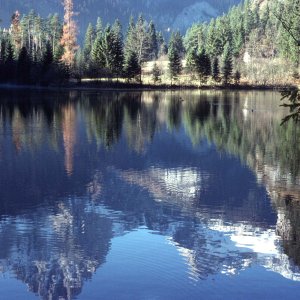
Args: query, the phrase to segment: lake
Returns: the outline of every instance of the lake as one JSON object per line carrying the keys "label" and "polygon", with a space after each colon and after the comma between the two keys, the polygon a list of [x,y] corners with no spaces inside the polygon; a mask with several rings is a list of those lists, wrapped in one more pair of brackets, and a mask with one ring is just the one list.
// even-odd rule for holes
{"label": "lake", "polygon": [[299,299],[300,291],[300,126],[291,122],[280,127],[281,120],[288,112],[280,106],[280,94],[276,92],[243,91],[228,91],[126,92],[1,90],[0,95],[0,299],[192,299]]}

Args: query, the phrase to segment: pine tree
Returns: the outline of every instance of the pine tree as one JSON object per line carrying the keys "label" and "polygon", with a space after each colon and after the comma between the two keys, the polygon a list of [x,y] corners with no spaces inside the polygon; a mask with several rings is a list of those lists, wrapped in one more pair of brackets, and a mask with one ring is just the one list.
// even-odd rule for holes
{"label": "pine tree", "polygon": [[230,81],[231,81],[233,69],[232,56],[228,42],[225,46],[223,56],[223,81],[226,86]]}
{"label": "pine tree", "polygon": [[100,17],[97,18],[96,29],[96,38],[100,38],[102,36],[103,32],[103,28],[102,21]]}
{"label": "pine tree", "polygon": [[211,63],[209,57],[206,53],[204,49],[203,48],[197,56],[196,63],[196,70],[199,77],[200,83],[206,83],[208,78],[211,74]]}
{"label": "pine tree", "polygon": [[63,46],[64,50],[64,51],[63,55],[61,59],[63,63],[65,63],[68,67],[72,67],[74,65],[75,55],[76,52],[78,48],[77,43],[77,27],[75,22],[73,18],[74,17],[73,4],[73,0],[64,0],[64,17],[63,34],[61,40],[61,45]]}
{"label": "pine tree", "polygon": [[182,64],[180,54],[178,53],[178,49],[175,47],[171,47],[170,46],[168,55],[169,61],[169,69],[171,81],[171,84],[173,80],[177,80],[178,78],[178,77],[182,71]]}
{"label": "pine tree", "polygon": [[140,15],[138,19],[136,24],[134,34],[135,32],[135,39],[134,37],[135,43],[135,51],[138,57],[138,60],[140,64],[141,64],[149,60],[149,55],[151,51],[150,48],[150,42],[147,30],[147,24],[142,15]]}
{"label": "pine tree", "polygon": [[46,44],[46,50],[44,52],[42,60],[43,69],[46,70],[51,66],[54,61],[53,53],[52,51],[52,47],[49,41]]}
{"label": "pine tree", "polygon": [[158,57],[166,55],[168,52],[168,48],[163,36],[162,32],[158,32],[157,35],[158,51]]}
{"label": "pine tree", "polygon": [[19,54],[17,65],[17,77],[18,83],[23,84],[29,84],[30,82],[30,71],[31,63],[30,58],[28,54],[27,49],[24,47],[22,47]]}
{"label": "pine tree", "polygon": [[92,50],[92,69],[95,70],[96,76],[100,76],[98,75],[102,72],[106,65],[106,61],[105,56],[103,50],[103,42],[104,44],[103,38],[102,36],[98,36],[95,41]]}
{"label": "pine tree", "polygon": [[161,77],[161,71],[157,64],[158,63],[154,63],[152,71],[152,79],[155,85],[158,82],[162,81],[161,80],[160,75]]}
{"label": "pine tree", "polygon": [[213,64],[212,77],[213,79],[216,83],[220,81],[220,74],[219,61],[217,57],[215,57]]}
{"label": "pine tree", "polygon": [[95,34],[94,29],[91,23],[89,23],[85,36],[83,51],[83,55],[84,61],[88,64],[91,58],[91,54],[92,48],[94,41]]}
{"label": "pine tree", "polygon": [[183,56],[184,52],[185,54],[185,49],[183,44],[183,40],[182,36],[178,30],[176,33],[172,32],[169,43],[169,49],[173,48],[172,49],[180,56]]}
{"label": "pine tree", "polygon": [[155,26],[153,22],[154,21],[150,21],[148,33],[149,39],[149,49],[150,47],[149,54],[149,58],[150,60],[154,60],[158,58],[158,51],[159,53],[158,44],[157,35]]}
{"label": "pine tree", "polygon": [[139,63],[137,54],[134,52],[130,52],[126,58],[125,62],[125,66],[124,70],[125,76],[128,80],[131,80],[135,78],[139,81],[140,81],[141,69],[141,67]]}
{"label": "pine tree", "polygon": [[241,77],[241,73],[237,70],[234,74],[234,83],[235,85],[239,85],[240,83]]}
{"label": "pine tree", "polygon": [[15,79],[15,70],[16,66],[15,62],[14,49],[12,44],[10,40],[8,40],[7,43],[6,47],[5,60],[4,66],[5,82],[7,82],[12,83]]}
{"label": "pine tree", "polygon": [[112,28],[113,38],[112,51],[111,55],[113,56],[112,61],[112,73],[118,77],[123,73],[124,57],[123,40],[121,23],[117,20],[116,20]]}
{"label": "pine tree", "polygon": [[197,71],[197,66],[198,60],[197,49],[195,48],[190,48],[187,53],[186,58],[186,64],[189,71],[193,73]]}

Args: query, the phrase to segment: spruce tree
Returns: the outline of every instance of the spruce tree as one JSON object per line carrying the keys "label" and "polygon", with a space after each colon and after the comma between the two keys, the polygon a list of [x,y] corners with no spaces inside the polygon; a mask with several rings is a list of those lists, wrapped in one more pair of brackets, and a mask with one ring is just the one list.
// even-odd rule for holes
{"label": "spruce tree", "polygon": [[182,56],[185,52],[184,43],[183,45],[183,40],[182,36],[178,30],[176,33],[172,32],[169,43],[169,49],[171,49],[171,48],[180,56]]}
{"label": "spruce tree", "polygon": [[124,73],[125,76],[128,80],[129,81],[133,79],[138,79],[136,80],[140,81],[141,69],[141,67],[139,63],[137,54],[134,52],[130,52],[126,58],[125,62]]}
{"label": "spruce tree", "polygon": [[42,63],[44,69],[48,69],[52,64],[54,60],[52,49],[52,47],[49,41],[46,44],[46,48],[43,54]]}
{"label": "spruce tree", "polygon": [[91,23],[89,23],[85,36],[84,44],[83,49],[83,53],[84,61],[88,64],[91,58],[91,54],[92,48],[94,41],[95,34],[94,29]]}
{"label": "spruce tree", "polygon": [[27,49],[24,47],[22,47],[20,51],[17,63],[17,77],[18,83],[23,84],[29,84],[30,82],[30,71],[31,63],[30,58],[28,54]]}
{"label": "spruce tree", "polygon": [[171,47],[170,46],[168,55],[169,63],[169,71],[171,80],[171,84],[173,80],[177,80],[178,78],[178,77],[182,71],[182,66],[181,57],[178,51],[177,47]]}
{"label": "spruce tree", "polygon": [[102,35],[103,31],[103,27],[101,18],[99,17],[97,18],[96,29],[96,33],[95,31],[96,37],[94,37],[99,39]]}
{"label": "spruce tree", "polygon": [[156,83],[161,81],[160,77],[161,75],[161,71],[158,66],[157,63],[154,63],[152,71],[152,79],[155,84],[156,84]]}
{"label": "spruce tree", "polygon": [[213,79],[216,83],[220,81],[220,74],[219,61],[217,57],[215,57],[214,60],[213,64],[212,77]]}
{"label": "spruce tree", "polygon": [[200,83],[206,83],[208,78],[211,74],[211,64],[209,56],[206,53],[204,49],[203,48],[197,56],[196,66],[196,70],[199,77]]}
{"label": "spruce tree", "polygon": [[158,58],[158,51],[159,53],[158,44],[157,35],[155,26],[153,22],[154,21],[150,21],[148,33],[149,43],[149,58],[150,60],[154,60]]}
{"label": "spruce tree", "polygon": [[225,46],[223,56],[223,75],[223,83],[226,85],[231,82],[233,70],[232,55],[230,49],[229,43],[228,42]]}
{"label": "spruce tree", "polygon": [[8,40],[7,43],[5,57],[4,68],[5,80],[3,81],[11,83],[15,80],[15,70],[16,66],[15,62],[14,49],[12,44],[10,40]]}
{"label": "spruce tree", "polygon": [[123,42],[122,29],[121,25],[119,21],[120,20],[116,20],[112,28],[113,37],[113,41],[111,55],[113,56],[112,59],[112,70],[113,74],[119,77],[123,72],[124,58]]}

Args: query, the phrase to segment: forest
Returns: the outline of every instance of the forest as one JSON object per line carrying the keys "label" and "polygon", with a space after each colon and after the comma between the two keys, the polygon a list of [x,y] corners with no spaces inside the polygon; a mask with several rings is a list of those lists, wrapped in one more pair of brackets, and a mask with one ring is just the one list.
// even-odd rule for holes
{"label": "forest", "polygon": [[0,28],[0,83],[28,85],[63,85],[73,82],[86,82],[93,81],[111,83],[134,83],[138,84],[192,86],[224,86],[231,85],[273,86],[296,85],[299,81],[300,46],[300,0],[272,1],[254,1],[247,0],[231,8],[229,12],[206,23],[194,23],[183,35],[180,31],[160,32],[152,20],[147,20],[141,15],[136,18],[131,17],[127,25],[121,24],[118,19],[111,24],[103,24],[100,15],[95,25],[90,23],[86,29],[85,38],[81,46],[78,40],[79,25],[76,21],[76,11],[72,0],[64,0],[64,18],[62,21],[57,14],[43,18],[33,10],[27,15],[22,15],[19,11],[13,12],[10,28]]}

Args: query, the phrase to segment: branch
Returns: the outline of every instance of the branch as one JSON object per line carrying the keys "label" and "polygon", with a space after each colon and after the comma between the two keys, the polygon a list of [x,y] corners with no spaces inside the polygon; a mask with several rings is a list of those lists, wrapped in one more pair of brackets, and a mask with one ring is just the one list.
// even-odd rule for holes
{"label": "branch", "polygon": [[[291,25],[287,24],[289,23],[287,22],[281,17],[276,13],[274,11],[273,13],[278,20],[279,20],[283,27],[288,33],[296,43],[299,48],[300,46],[300,39],[297,38],[293,32],[291,28]],[[296,12],[294,13],[298,15]]]}

